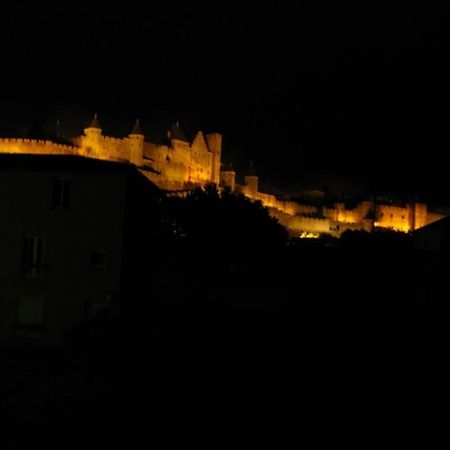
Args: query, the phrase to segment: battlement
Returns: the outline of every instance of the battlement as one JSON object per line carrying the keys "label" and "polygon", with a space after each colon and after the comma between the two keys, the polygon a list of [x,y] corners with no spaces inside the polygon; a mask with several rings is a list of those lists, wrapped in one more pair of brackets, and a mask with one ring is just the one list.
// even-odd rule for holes
{"label": "battlement", "polygon": [[219,184],[232,190],[243,194],[255,201],[259,201],[289,230],[295,234],[306,232],[315,234],[328,233],[338,235],[347,229],[372,229],[376,227],[387,228],[407,232],[417,229],[439,218],[439,215],[429,213],[427,204],[412,203],[402,206],[366,201],[361,202],[353,208],[348,208],[345,203],[339,202],[330,207],[298,203],[275,195],[259,191],[258,176],[253,171],[245,177],[245,184],[239,186],[235,182],[236,173],[232,170],[220,171],[221,162],[222,136],[217,133],[205,134],[199,130],[189,142],[177,123],[168,134],[164,143],[158,144],[145,139],[142,134],[132,136],[116,137],[103,135],[99,127],[85,128],[85,133],[73,138],[72,145],[45,140],[20,138],[0,138],[0,153],[20,154],[73,155],[112,161],[118,161],[136,166],[161,189],[177,191],[213,183]]}
{"label": "battlement", "polygon": [[78,150],[77,147],[69,145],[57,143],[47,140],[28,139],[16,138],[0,138],[0,153],[25,154],[78,154]]}
{"label": "battlement", "polygon": [[72,145],[61,144],[47,140],[12,138],[0,139],[0,153],[23,154],[74,155],[104,160],[117,161],[134,165],[145,171],[153,172],[153,181],[163,189],[182,189],[186,186],[204,185],[210,183],[219,183],[219,178],[221,151],[221,135],[217,133],[205,134],[199,130],[192,142],[188,142],[178,124],[174,125],[168,136],[170,141],[167,146],[146,141],[143,134],[132,134],[122,137],[116,137],[104,135],[96,119],[92,123],[96,126],[88,126],[83,133],[71,139]]}
{"label": "battlement", "polygon": [[104,135],[102,135],[101,138],[107,142],[109,142],[117,144],[123,143],[127,138],[126,137],[122,138],[115,137]]}

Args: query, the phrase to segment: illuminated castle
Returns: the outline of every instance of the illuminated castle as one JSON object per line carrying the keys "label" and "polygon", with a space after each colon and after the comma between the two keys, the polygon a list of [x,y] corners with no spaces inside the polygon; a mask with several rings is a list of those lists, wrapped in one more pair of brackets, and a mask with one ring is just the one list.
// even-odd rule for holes
{"label": "illuminated castle", "polygon": [[189,189],[196,185],[203,185],[209,183],[219,184],[222,137],[217,132],[205,135],[199,131],[190,143],[176,122],[167,133],[163,142],[159,144],[146,141],[138,121],[128,136],[121,138],[104,136],[96,115],[91,124],[85,129],[83,135],[73,138],[66,144],[61,144],[48,140],[24,139],[0,139],[0,153],[40,154],[67,154],[98,159],[128,163],[135,166],[161,189],[172,190]]}
{"label": "illuminated castle", "polygon": [[339,237],[345,230],[359,230],[372,231],[375,227],[390,229],[397,231],[408,232],[415,230],[438,220],[445,216],[430,211],[426,203],[411,202],[407,204],[395,205],[391,202],[370,200],[362,201],[352,208],[347,208],[344,202],[337,202],[330,206],[326,207],[323,199],[324,193],[320,191],[313,191],[314,205],[280,199],[274,195],[259,192],[258,185],[259,180],[252,166],[250,167],[249,174],[245,176],[243,185],[236,184],[236,172],[232,169],[221,172],[221,185],[231,190],[242,194],[254,200],[258,200],[269,209],[271,215],[277,218],[289,231],[293,236],[308,237],[317,237],[324,232]]}
{"label": "illuminated castle", "polygon": [[444,216],[430,212],[427,205],[423,203],[413,203],[397,206],[369,201],[362,202],[352,209],[346,208],[345,203],[336,203],[331,207],[317,206],[279,199],[274,195],[259,192],[257,174],[251,169],[242,185],[236,184],[236,172],[232,169],[221,169],[222,136],[217,133],[203,134],[200,130],[191,141],[187,139],[177,123],[173,124],[162,142],[158,144],[145,140],[138,121],[128,136],[121,138],[105,136],[95,115],[92,122],[84,131],[83,135],[73,138],[66,145],[47,140],[23,139],[0,139],[0,153],[40,154],[66,154],[132,164],[161,189],[172,191],[178,191],[213,183],[262,203],[290,232],[294,236],[315,237],[324,232],[339,236],[343,231],[361,229],[369,231],[375,227],[388,228],[405,232],[414,230],[441,218]]}
{"label": "illuminated castle", "polygon": [[348,208],[344,202],[337,202],[330,206],[325,206],[323,192],[317,190],[313,194],[315,205],[279,199],[274,195],[259,192],[259,179],[251,165],[248,175],[244,179],[244,184],[239,186],[236,182],[236,172],[232,169],[221,171],[221,185],[235,192],[241,193],[254,200],[258,200],[269,209],[271,215],[277,218],[289,231],[292,236],[309,237],[318,237],[323,233],[339,236],[346,230],[360,230],[371,231],[375,228],[385,228],[397,231],[408,232],[418,229],[445,216],[430,211],[427,204],[415,202],[402,205],[395,205],[390,203],[371,200],[362,201],[352,208]]}

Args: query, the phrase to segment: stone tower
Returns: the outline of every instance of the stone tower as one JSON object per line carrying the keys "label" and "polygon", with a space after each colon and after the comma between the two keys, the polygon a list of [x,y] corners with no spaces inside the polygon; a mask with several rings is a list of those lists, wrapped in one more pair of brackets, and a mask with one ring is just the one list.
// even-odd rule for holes
{"label": "stone tower", "polygon": [[95,114],[91,123],[88,127],[84,129],[85,138],[82,138],[85,156],[98,157],[102,157],[100,149],[101,145],[102,130],[97,117],[97,114]]}
{"label": "stone tower", "polygon": [[245,176],[245,182],[247,194],[251,197],[257,196],[256,195],[258,191],[258,177],[256,173],[252,160],[250,163],[249,171],[247,176]]}
{"label": "stone tower", "polygon": [[88,139],[98,140],[100,137],[102,133],[101,127],[98,120],[97,114],[96,112],[90,124],[87,128],[84,129],[85,134]]}
{"label": "stone tower", "polygon": [[220,185],[225,188],[230,190],[232,192],[236,191],[235,190],[235,184],[236,174],[231,164],[227,167],[223,167],[220,173]]}
{"label": "stone tower", "polygon": [[422,227],[427,224],[427,218],[428,212],[426,204],[417,202],[413,202],[408,205],[409,213],[409,230],[412,231]]}
{"label": "stone tower", "polygon": [[139,123],[139,119],[137,119],[135,124],[131,132],[128,137],[129,141],[129,159],[130,163],[134,164],[134,165],[138,166],[142,165],[143,160],[144,146],[144,135],[141,128]]}
{"label": "stone tower", "polygon": [[212,154],[211,173],[211,181],[216,184],[219,184],[220,180],[220,164],[221,160],[222,140],[222,135],[218,133],[211,133],[206,135],[206,139],[208,147]]}

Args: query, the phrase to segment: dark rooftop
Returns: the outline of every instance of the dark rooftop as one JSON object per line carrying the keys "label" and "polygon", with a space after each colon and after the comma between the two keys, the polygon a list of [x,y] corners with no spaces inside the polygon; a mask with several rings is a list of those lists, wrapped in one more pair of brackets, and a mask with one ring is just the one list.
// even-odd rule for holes
{"label": "dark rooftop", "polygon": [[0,170],[52,171],[59,170],[86,171],[121,173],[139,173],[139,171],[133,166],[124,162],[118,162],[102,160],[72,155],[40,155],[18,154],[0,154]]}

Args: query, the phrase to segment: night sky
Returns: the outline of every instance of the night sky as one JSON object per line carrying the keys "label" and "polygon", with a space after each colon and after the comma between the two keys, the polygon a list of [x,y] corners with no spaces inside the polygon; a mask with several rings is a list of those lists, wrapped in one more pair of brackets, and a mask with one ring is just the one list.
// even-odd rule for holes
{"label": "night sky", "polygon": [[200,5],[193,2],[123,2],[120,6],[90,2],[35,2],[31,5],[16,0],[2,2],[0,35],[2,62],[0,97],[0,133],[4,136],[24,135],[35,119],[50,127],[59,119],[66,135],[79,134],[94,112],[98,112],[105,133],[115,135],[127,133],[138,115],[149,139],[155,139],[170,122],[179,120],[188,135],[199,129],[224,133],[224,158],[242,170],[252,159],[267,188],[294,191],[300,187],[328,184],[365,186],[373,190],[392,190],[445,202],[450,171],[444,161],[449,148],[449,10],[428,5],[404,7],[363,2],[359,7],[307,2],[308,6],[294,6],[298,2],[215,1]]}

